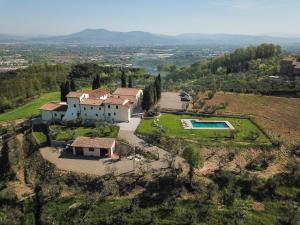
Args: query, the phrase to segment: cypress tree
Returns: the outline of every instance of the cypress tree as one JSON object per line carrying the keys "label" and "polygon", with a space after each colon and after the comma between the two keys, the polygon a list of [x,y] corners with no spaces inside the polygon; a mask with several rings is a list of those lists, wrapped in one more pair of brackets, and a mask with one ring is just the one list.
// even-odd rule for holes
{"label": "cypress tree", "polygon": [[77,90],[75,81],[72,77],[71,79],[71,82],[70,87],[71,91],[76,91]]}
{"label": "cypress tree", "polygon": [[66,96],[65,92],[66,94],[65,89],[65,84],[63,83],[61,83],[60,88],[60,98],[62,102],[65,102],[66,101],[66,97],[64,96]]}
{"label": "cypress tree", "polygon": [[143,110],[148,111],[150,109],[151,105],[151,98],[149,88],[149,86],[146,86],[143,92],[143,96],[142,103],[141,105]]}
{"label": "cypress tree", "polygon": [[3,140],[2,149],[1,149],[0,166],[0,177],[2,177],[6,176],[6,174],[9,170],[9,163],[10,165],[9,160],[9,149],[8,142],[7,140]]}
{"label": "cypress tree", "polygon": [[124,87],[125,89],[126,85],[126,78],[125,73],[126,72],[122,71],[121,78],[121,87]]}
{"label": "cypress tree", "polygon": [[65,97],[70,91],[70,82],[67,80],[65,83]]}
{"label": "cypress tree", "polygon": [[92,90],[95,90],[96,88],[96,80],[94,76],[92,83]]}
{"label": "cypress tree", "polygon": [[96,89],[100,88],[101,86],[100,77],[101,76],[97,75],[95,81],[95,85]]}
{"label": "cypress tree", "polygon": [[131,88],[133,87],[132,80],[132,76],[129,76],[128,81],[128,87]]}

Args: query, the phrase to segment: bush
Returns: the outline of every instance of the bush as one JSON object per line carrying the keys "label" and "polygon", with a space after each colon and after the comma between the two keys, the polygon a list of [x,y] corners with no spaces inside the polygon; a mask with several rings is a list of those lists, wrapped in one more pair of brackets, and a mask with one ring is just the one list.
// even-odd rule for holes
{"label": "bush", "polygon": [[213,98],[215,94],[215,92],[211,91],[209,91],[207,95],[207,96],[209,100]]}
{"label": "bush", "polygon": [[203,167],[204,161],[204,159],[200,151],[192,146],[189,146],[184,149],[183,156],[188,162],[191,166],[195,168],[199,168]]}
{"label": "bush", "polygon": [[273,155],[268,155],[264,153],[262,153],[257,157],[246,165],[246,169],[251,170],[257,171],[261,171],[267,169],[270,163],[271,163],[275,160],[275,156]]}

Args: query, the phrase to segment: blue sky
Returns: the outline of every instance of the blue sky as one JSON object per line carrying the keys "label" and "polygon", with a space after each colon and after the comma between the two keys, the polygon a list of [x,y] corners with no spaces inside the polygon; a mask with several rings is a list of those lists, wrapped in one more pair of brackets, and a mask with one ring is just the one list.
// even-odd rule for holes
{"label": "blue sky", "polygon": [[163,34],[198,33],[220,33],[243,34],[260,34],[290,36],[300,35],[300,0],[0,0],[0,33],[19,34],[26,35],[49,34],[66,34],[79,31],[88,28],[102,28],[119,31],[128,31],[139,30]]}

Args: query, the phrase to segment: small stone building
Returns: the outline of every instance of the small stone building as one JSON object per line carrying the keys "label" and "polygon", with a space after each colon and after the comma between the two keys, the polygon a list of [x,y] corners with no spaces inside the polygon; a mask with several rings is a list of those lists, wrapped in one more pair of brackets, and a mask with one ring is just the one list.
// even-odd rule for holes
{"label": "small stone building", "polygon": [[72,150],[74,155],[101,157],[102,158],[109,158],[113,157],[115,149],[116,142],[114,138],[97,138],[83,137],[79,137],[75,139],[71,145]]}

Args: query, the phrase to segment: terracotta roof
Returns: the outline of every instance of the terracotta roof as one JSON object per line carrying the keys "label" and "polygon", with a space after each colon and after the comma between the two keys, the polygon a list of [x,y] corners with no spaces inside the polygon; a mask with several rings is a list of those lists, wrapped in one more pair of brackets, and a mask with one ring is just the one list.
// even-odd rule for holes
{"label": "terracotta roof", "polygon": [[89,94],[89,98],[100,98],[104,96],[109,94],[109,92],[103,89],[97,89],[93,90],[85,90],[82,92]]}
{"label": "terracotta roof", "polygon": [[129,96],[136,96],[140,90],[141,89],[131,88],[117,88],[113,94],[114,95]]}
{"label": "terracotta roof", "polygon": [[51,111],[67,111],[68,105],[64,103],[62,104],[63,103],[53,102],[49,102],[51,103],[47,103],[43,105],[40,109],[42,110]]}
{"label": "terracotta roof", "polygon": [[134,96],[127,96],[113,95],[112,97],[116,98],[127,99],[131,102],[136,103],[137,101],[136,97]]}
{"label": "terracotta roof", "polygon": [[73,147],[78,147],[95,148],[111,148],[115,142],[115,139],[113,138],[95,138],[83,137],[79,137],[75,139],[71,145]]}
{"label": "terracotta roof", "polygon": [[105,104],[119,105],[123,105],[129,100],[122,98],[118,98],[110,97],[105,100],[104,101]]}
{"label": "terracotta roof", "polygon": [[69,92],[66,96],[66,97],[75,98],[79,98],[84,94],[81,92]]}
{"label": "terracotta roof", "polygon": [[99,99],[85,98],[86,99],[81,99],[83,100],[79,103],[82,105],[95,105],[100,106],[103,102],[104,100]]}

